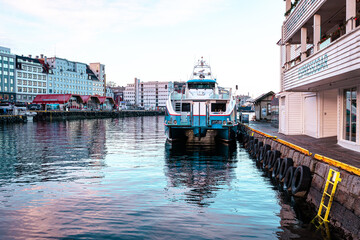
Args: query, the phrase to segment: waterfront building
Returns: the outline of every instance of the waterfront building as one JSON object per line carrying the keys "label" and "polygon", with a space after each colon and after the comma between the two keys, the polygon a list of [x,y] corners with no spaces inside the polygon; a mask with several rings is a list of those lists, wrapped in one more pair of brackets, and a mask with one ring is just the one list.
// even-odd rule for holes
{"label": "waterfront building", "polygon": [[270,92],[263,94],[258,97],[254,100],[254,105],[256,120],[271,120],[271,102],[273,98],[275,92],[271,91]]}
{"label": "waterfront building", "polygon": [[249,106],[249,103],[251,103],[251,106],[254,100],[248,95],[240,95],[238,96],[237,97],[239,106]]}
{"label": "waterfront building", "polygon": [[32,58],[30,54],[28,57],[22,56],[16,56],[16,100],[19,102],[32,102],[38,94],[47,94],[47,79],[48,69],[43,60],[38,58]]}
{"label": "waterfront building", "polygon": [[10,53],[11,52],[10,48],[0,47],[0,100],[16,100],[15,83],[15,55]]}
{"label": "waterfront building", "polygon": [[[103,83],[103,86],[107,86],[106,85],[106,78],[105,69],[105,65],[100,63],[91,63],[90,62],[89,67],[91,70],[95,75],[99,81]],[[104,94],[101,95],[106,95],[107,92],[106,87],[104,87]],[[113,97],[112,95],[111,97]]]}
{"label": "waterfront building", "polygon": [[114,93],[112,89],[113,88],[107,87],[106,88],[106,92],[105,96],[114,98],[115,100],[114,96]]}
{"label": "waterfront building", "polygon": [[169,96],[170,91],[168,87],[171,82],[161,82],[157,81],[141,82],[140,79],[135,78],[134,84],[129,84],[125,87],[124,94],[124,101],[129,105],[133,105],[137,107],[141,107],[145,109],[154,109],[163,108],[166,106],[166,102]]}
{"label": "waterfront building", "polygon": [[360,47],[357,43],[360,39],[360,33],[358,13],[360,9],[360,3],[356,0],[302,0],[293,2],[286,0],[286,18],[282,26],[282,37],[278,43],[281,49],[281,91],[278,95],[279,99],[279,132],[286,134],[304,134],[315,138],[336,137],[339,145],[353,150],[360,151],[360,110],[357,103],[360,98],[360,64],[359,57]]}
{"label": "waterfront building", "polygon": [[[48,86],[48,92],[51,94],[68,94],[91,95],[97,95],[104,96],[104,82],[99,80],[95,73],[91,70],[90,66],[84,63],[75,62],[60,58],[56,57],[46,58],[45,56],[44,62],[49,65]],[[102,78],[101,72],[99,71],[100,78]]]}

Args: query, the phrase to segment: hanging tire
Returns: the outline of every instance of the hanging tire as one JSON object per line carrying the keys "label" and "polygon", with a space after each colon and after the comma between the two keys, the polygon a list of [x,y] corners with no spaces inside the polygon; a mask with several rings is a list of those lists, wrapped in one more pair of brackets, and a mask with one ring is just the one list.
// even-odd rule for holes
{"label": "hanging tire", "polygon": [[293,196],[304,197],[309,188],[311,183],[311,172],[309,167],[305,166],[301,165],[303,166],[298,166],[294,172],[292,180],[291,188]]}
{"label": "hanging tire", "polygon": [[263,164],[263,168],[266,169],[268,167],[268,163],[270,159],[272,154],[273,154],[273,151],[269,150],[266,152],[265,160],[264,158]]}
{"label": "hanging tire", "polygon": [[265,144],[261,153],[260,157],[259,162],[263,162],[265,159],[267,151],[271,150],[271,146],[269,144]]}
{"label": "hanging tire", "polygon": [[284,187],[283,187],[285,191],[290,191],[292,186],[291,187],[292,183],[293,177],[295,169],[293,166],[291,166],[287,169],[284,179]]}
{"label": "hanging tire", "polygon": [[251,157],[255,156],[254,155],[255,147],[257,145],[258,139],[254,139],[250,147],[249,152]]}
{"label": "hanging tire", "polygon": [[293,166],[293,162],[292,158],[285,158],[282,163],[280,167],[279,174],[279,179],[282,183],[284,180],[284,179],[287,169],[291,166]]}
{"label": "hanging tire", "polygon": [[255,158],[257,161],[261,152],[261,150],[263,146],[263,142],[258,142],[257,147],[255,150]]}
{"label": "hanging tire", "polygon": [[279,176],[279,175],[281,164],[283,160],[283,159],[279,157],[276,161],[273,168],[272,175],[273,178],[278,178]]}
{"label": "hanging tire", "polygon": [[273,168],[277,159],[281,156],[281,152],[277,150],[274,150],[272,155],[271,156],[271,157],[268,162],[268,169],[269,171],[273,171]]}
{"label": "hanging tire", "polygon": [[260,161],[261,156],[264,146],[261,146],[259,149],[259,151],[257,155],[256,160],[257,162],[261,162]]}

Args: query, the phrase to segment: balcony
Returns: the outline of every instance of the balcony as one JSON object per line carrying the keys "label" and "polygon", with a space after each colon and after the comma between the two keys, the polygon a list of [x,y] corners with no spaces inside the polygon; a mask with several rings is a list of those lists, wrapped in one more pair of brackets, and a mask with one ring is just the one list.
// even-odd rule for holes
{"label": "balcony", "polygon": [[283,81],[283,89],[286,91],[316,91],[329,88],[333,88],[337,86],[343,86],[344,84],[353,82],[360,74],[360,29],[359,27],[348,34],[343,35],[337,38],[327,38],[320,46],[320,50],[315,54],[308,50],[309,56],[303,61],[293,61],[293,63],[288,70],[284,70]]}
{"label": "balcony", "polygon": [[286,42],[290,41],[299,30],[299,29],[312,19],[313,16],[321,7],[327,0],[300,0],[300,1],[295,8],[290,14],[289,16],[284,23],[283,28],[283,35],[282,42]]}

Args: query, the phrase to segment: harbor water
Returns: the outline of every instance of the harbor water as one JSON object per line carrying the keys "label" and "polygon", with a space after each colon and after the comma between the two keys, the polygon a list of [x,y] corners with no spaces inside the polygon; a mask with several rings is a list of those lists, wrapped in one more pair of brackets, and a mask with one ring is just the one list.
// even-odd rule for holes
{"label": "harbor water", "polygon": [[165,138],[163,116],[148,117],[80,120],[4,125],[0,126],[0,150],[1,154],[0,169],[0,239],[291,239],[322,239],[308,228],[309,219],[296,201],[279,190],[277,186],[256,165],[249,155],[238,143],[230,145],[223,144],[194,146],[174,145],[167,144]]}

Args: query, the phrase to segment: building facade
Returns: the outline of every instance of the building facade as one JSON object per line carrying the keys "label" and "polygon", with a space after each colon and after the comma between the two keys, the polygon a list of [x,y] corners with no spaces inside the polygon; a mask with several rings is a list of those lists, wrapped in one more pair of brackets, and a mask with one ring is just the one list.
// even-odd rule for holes
{"label": "building facade", "polygon": [[[91,70],[95,75],[99,81],[103,83],[103,86],[106,86],[106,78],[105,69],[105,65],[100,63],[91,63],[90,62],[89,67]],[[107,93],[106,87],[104,87],[104,95],[108,94]]]}
{"label": "building facade", "polygon": [[48,85],[47,84],[47,76],[48,70],[42,60],[38,59],[31,58],[31,56],[27,57],[21,56],[16,56],[16,100],[19,102],[32,102],[38,94],[46,94]]}
{"label": "building facade", "polygon": [[274,92],[270,91],[270,92],[263,94],[256,98],[255,98],[254,102],[254,106],[256,119],[257,121],[264,120],[270,121],[271,119],[271,102],[273,98],[274,94]]}
{"label": "building facade", "polygon": [[105,92],[104,89],[104,82],[100,81],[95,74],[90,68],[87,64],[77,62],[69,61],[66,59],[55,57],[50,58],[44,58],[45,63],[49,65],[48,85],[48,89],[50,94],[67,94],[90,95],[98,95],[103,96]]}
{"label": "building facade", "polygon": [[281,50],[281,78],[280,83],[282,91],[278,94],[279,102],[279,132],[286,134],[304,134],[315,138],[336,137],[339,145],[353,150],[360,151],[360,110],[357,106],[358,98],[360,101],[360,44],[360,32],[358,14],[360,10],[360,3],[356,0],[301,0],[294,3],[289,0],[285,0],[285,6],[286,18],[282,27],[282,36],[279,43]]}
{"label": "building facade", "polygon": [[104,96],[110,97],[114,99],[116,99],[114,97],[114,93],[112,89],[113,88],[107,87],[106,88],[106,95]]}
{"label": "building facade", "polygon": [[16,86],[15,79],[15,55],[11,54],[11,52],[10,48],[0,47],[0,100],[10,100],[15,101],[16,99],[15,84]]}
{"label": "building facade", "polygon": [[124,94],[124,100],[129,106],[132,105],[137,107],[141,107],[145,109],[155,109],[162,108],[166,106],[166,102],[168,98],[170,90],[169,89],[170,82],[161,82],[157,81],[141,82],[140,79],[135,78],[134,84],[129,84],[125,87]]}

